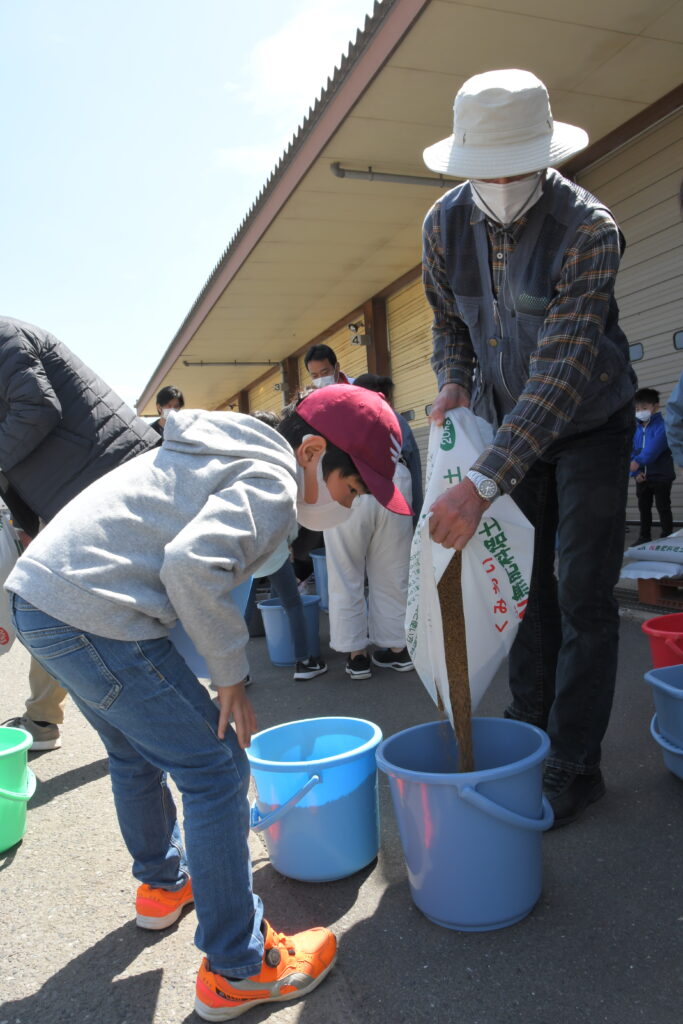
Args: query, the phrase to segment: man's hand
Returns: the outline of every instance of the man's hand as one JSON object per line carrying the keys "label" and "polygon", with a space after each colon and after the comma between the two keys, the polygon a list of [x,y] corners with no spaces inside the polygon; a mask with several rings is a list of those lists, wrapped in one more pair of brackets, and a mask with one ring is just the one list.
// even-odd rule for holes
{"label": "man's hand", "polygon": [[240,683],[231,686],[217,687],[217,697],[219,708],[219,718],[217,734],[220,740],[225,738],[226,730],[229,726],[230,718],[234,719],[235,729],[240,747],[245,748],[249,746],[252,734],[258,729],[255,714],[251,703],[246,694],[244,684]]}
{"label": "man's hand", "polygon": [[481,498],[471,480],[465,478],[462,482],[450,488],[439,497],[431,508],[430,533],[432,540],[447,548],[462,550],[476,531],[483,514],[489,507],[491,503]]}
{"label": "man's hand", "polygon": [[461,386],[457,384],[451,383],[443,386],[434,401],[429,416],[429,420],[439,426],[443,425],[444,414],[451,409],[461,407],[469,407],[470,403],[470,397],[467,391]]}

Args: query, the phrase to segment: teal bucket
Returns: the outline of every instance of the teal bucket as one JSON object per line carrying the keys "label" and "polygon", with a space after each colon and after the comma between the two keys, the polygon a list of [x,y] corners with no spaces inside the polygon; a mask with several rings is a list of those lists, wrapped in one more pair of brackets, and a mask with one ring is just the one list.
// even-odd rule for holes
{"label": "teal bucket", "polygon": [[263,833],[272,865],[281,874],[300,881],[328,882],[352,875],[374,860],[379,849],[379,817],[375,752],[383,736],[379,727],[371,722],[354,718],[331,717],[295,721],[268,729],[253,736],[247,752],[257,791],[257,799],[251,811],[252,830]]}
{"label": "teal bucket", "polygon": [[[258,608],[261,612],[266,638],[267,648],[271,662],[276,666],[291,666],[295,664],[294,644],[287,615],[279,599],[271,598],[258,603]],[[303,606],[309,656],[319,657],[320,653],[319,626],[319,605],[320,599],[318,595],[301,595]]]}
{"label": "teal bucket", "polygon": [[650,724],[650,731],[653,738],[659,746],[661,750],[664,763],[671,773],[683,780],[683,747],[672,743],[665,737],[661,731],[657,713],[655,713]]}
{"label": "teal bucket", "polygon": [[320,598],[320,606],[322,610],[329,611],[328,578],[325,547],[312,551],[310,556],[313,564],[316,587],[317,593]]}
{"label": "teal bucket", "polygon": [[36,785],[35,775],[27,764],[27,752],[33,741],[31,736],[26,730],[2,726],[0,730],[0,852],[7,850],[22,839],[25,834],[27,803],[34,794]]}
{"label": "teal bucket", "polygon": [[543,762],[550,748],[547,735],[533,725],[510,719],[476,718],[471,721],[475,772],[458,773],[458,748],[452,728],[447,722],[434,722],[410,728],[384,741],[377,751],[378,767],[388,775],[413,899],[417,907],[435,924],[461,931],[487,931],[512,925],[526,916],[538,900],[542,886],[542,832],[553,824],[552,809],[542,793]]}

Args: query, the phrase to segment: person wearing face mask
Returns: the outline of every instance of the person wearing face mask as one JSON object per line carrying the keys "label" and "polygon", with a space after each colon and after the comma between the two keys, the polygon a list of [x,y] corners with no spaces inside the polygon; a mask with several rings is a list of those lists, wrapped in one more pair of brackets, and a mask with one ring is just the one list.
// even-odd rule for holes
{"label": "person wearing face mask", "polygon": [[[635,386],[626,339],[619,326],[614,284],[624,240],[608,208],[553,168],[588,145],[583,129],[554,121],[545,84],[527,70],[488,71],[468,79],[455,96],[453,134],[423,151],[430,169],[466,180],[440,198],[426,216],[423,229],[423,274],[426,296],[433,309],[433,364],[439,388],[430,417],[438,425],[448,409],[467,405],[494,426],[494,438],[462,480],[434,503],[429,527],[434,541],[462,550],[499,494],[510,493],[536,530],[531,594],[509,661],[511,701],[504,714],[546,728],[552,742],[544,773],[544,788],[559,826],[571,822],[606,792],[601,770],[601,744],[610,716],[616,674],[619,618],[613,591],[621,568]],[[556,535],[559,548],[559,580],[554,575]]]}
{"label": "person wearing face mask", "polygon": [[630,474],[635,480],[640,519],[640,532],[635,544],[645,543],[651,541],[652,517],[653,499],[659,516],[662,537],[668,537],[673,531],[673,519],[671,505],[671,492],[675,474],[672,452],[668,444],[664,420],[659,408],[659,392],[652,388],[641,388],[635,395],[637,425],[635,431],[631,456]]}
{"label": "person wearing face mask", "polygon": [[150,424],[153,429],[163,437],[167,414],[171,411],[176,411],[182,409],[185,403],[183,394],[181,390],[173,386],[166,386],[159,391],[156,397],[156,406],[159,418]]}
{"label": "person wearing face mask", "polygon": [[318,388],[340,383],[351,383],[348,377],[342,372],[334,350],[330,346],[323,344],[318,344],[310,347],[304,356],[304,363],[310,375],[313,387]]}
{"label": "person wearing face mask", "polygon": [[[169,413],[162,445],[113,470],[81,493],[47,525],[16,564],[7,582],[18,638],[70,694],[107,749],[117,816],[139,886],[135,900],[137,925],[156,931],[172,926],[193,901],[197,912],[196,944],[205,954],[196,979],[195,1011],[205,1020],[230,1020],[251,1006],[307,994],[328,974],[336,958],[336,937],[325,927],[287,935],[276,932],[264,918],[262,900],[253,893],[249,855],[249,768],[245,750],[257,725],[246,691],[248,630],[231,596],[232,590],[260,570],[275,567],[295,529],[298,506],[316,507],[318,465],[330,499],[347,508],[358,491],[370,491],[382,505],[408,517],[411,510],[392,481],[395,465],[391,454],[400,431],[394,414],[381,396],[345,385],[328,387],[307,397],[283,418],[278,432],[248,415],[188,409]],[[168,635],[178,619],[207,665],[216,703],[171,643]],[[166,776],[171,775],[183,797],[186,852]]]}

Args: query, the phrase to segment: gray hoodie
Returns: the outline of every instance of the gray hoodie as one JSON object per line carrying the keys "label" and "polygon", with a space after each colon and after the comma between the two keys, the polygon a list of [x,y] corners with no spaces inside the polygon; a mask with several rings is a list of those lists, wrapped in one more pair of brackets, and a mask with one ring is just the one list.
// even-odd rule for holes
{"label": "gray hoodie", "polygon": [[118,467],[82,491],[46,526],[17,563],[5,585],[47,614],[73,627],[108,638],[131,641],[166,636],[178,618],[206,661],[214,686],[231,685],[242,680],[249,671],[244,649],[248,640],[248,630],[229,592],[252,574],[280,542],[295,535],[296,465],[291,447],[276,431],[247,415],[185,410],[169,415],[161,448],[147,452]]}

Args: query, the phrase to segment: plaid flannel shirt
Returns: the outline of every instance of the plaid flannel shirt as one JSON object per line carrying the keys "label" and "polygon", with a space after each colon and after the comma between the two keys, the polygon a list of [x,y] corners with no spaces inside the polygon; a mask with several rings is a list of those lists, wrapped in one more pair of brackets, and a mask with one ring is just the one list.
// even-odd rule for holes
{"label": "plaid flannel shirt", "polygon": [[[495,480],[502,491],[511,491],[532,464],[558,438],[569,429],[591,376],[606,318],[620,259],[619,233],[615,221],[606,211],[594,210],[580,226],[573,244],[567,249],[553,297],[548,306],[536,349],[531,355],[529,380],[506,422],[500,426],[492,442],[472,468]],[[440,201],[427,214],[423,230],[423,280],[426,296],[433,310],[433,365],[440,390],[447,383],[457,383],[470,392],[476,359],[468,328],[458,316],[443,257],[440,227]],[[491,221],[474,205],[470,223],[485,220],[488,234],[493,291],[496,298],[501,287],[505,262],[513,253],[528,219],[523,215],[507,231]]]}

